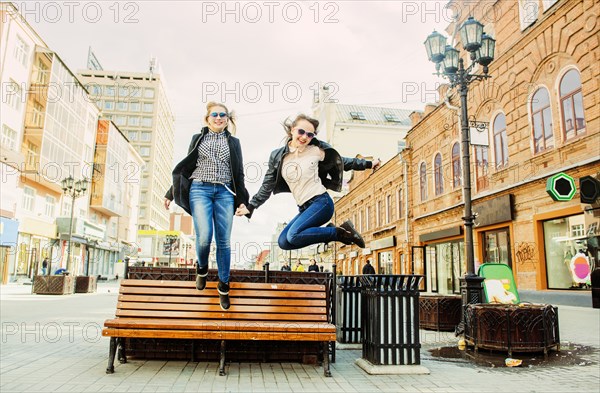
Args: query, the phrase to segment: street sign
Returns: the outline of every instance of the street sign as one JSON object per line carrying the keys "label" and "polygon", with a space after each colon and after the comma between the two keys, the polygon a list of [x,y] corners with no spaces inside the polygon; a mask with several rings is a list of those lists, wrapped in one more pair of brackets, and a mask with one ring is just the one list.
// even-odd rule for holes
{"label": "street sign", "polygon": [[570,201],[576,193],[576,188],[574,179],[570,176],[564,173],[559,173],[552,176],[547,180],[546,189],[547,192],[551,197],[554,201]]}
{"label": "street sign", "polygon": [[470,120],[469,123],[470,137],[470,141],[471,145],[489,146],[489,122],[483,122]]}

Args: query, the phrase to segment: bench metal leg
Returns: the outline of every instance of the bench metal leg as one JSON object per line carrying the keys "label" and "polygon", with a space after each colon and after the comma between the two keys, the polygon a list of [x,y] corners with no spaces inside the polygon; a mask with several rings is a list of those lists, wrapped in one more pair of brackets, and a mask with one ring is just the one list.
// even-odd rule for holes
{"label": "bench metal leg", "polygon": [[222,376],[226,375],[225,372],[225,340],[221,340],[220,356],[219,371],[219,375]]}
{"label": "bench metal leg", "polygon": [[125,338],[117,338],[117,349],[118,347],[117,353],[117,357],[120,363],[122,364],[127,363],[126,353],[125,348]]}
{"label": "bench metal leg", "polygon": [[323,345],[323,360],[324,376],[327,377],[331,377],[330,367],[329,356],[329,342],[324,342]]}
{"label": "bench metal leg", "polygon": [[114,362],[117,346],[117,338],[115,337],[111,337],[110,340],[109,349],[109,353],[108,366],[106,370],[106,374],[110,374],[114,373]]}

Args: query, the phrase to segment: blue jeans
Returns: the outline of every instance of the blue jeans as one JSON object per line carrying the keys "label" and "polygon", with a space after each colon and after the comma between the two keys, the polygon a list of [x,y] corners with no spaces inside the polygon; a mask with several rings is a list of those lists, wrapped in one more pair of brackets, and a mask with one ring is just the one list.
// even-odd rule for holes
{"label": "blue jeans", "polygon": [[229,283],[231,252],[230,240],[234,213],[234,196],[224,185],[212,183],[193,181],[190,191],[190,204],[196,235],[196,250],[198,258],[198,268],[208,267],[208,261],[214,228],[216,244],[216,255],[219,280],[225,283]]}
{"label": "blue jeans", "polygon": [[335,227],[320,227],[330,220],[334,212],[334,203],[328,192],[314,197],[299,207],[299,214],[293,218],[281,233],[278,242],[280,248],[284,250],[289,250],[302,248],[312,244],[334,241],[337,239],[337,232]]}

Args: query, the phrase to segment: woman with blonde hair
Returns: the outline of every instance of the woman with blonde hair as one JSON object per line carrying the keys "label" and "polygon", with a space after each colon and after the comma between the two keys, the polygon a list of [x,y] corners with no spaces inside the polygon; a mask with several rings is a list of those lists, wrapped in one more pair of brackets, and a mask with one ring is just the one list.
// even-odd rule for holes
{"label": "woman with blonde hair", "polygon": [[205,121],[207,125],[197,134],[193,135],[186,157],[176,165],[173,171],[173,184],[166,194],[164,203],[167,210],[173,200],[192,216],[196,234],[197,269],[196,288],[201,291],[205,288],[208,271],[208,259],[214,230],[216,245],[216,255],[219,281],[217,286],[221,308],[225,310],[230,308],[229,291],[229,283],[231,256],[230,240],[234,213],[237,207],[244,206],[248,203],[249,195],[245,187],[241,146],[239,139],[233,136],[235,125],[233,113],[222,103],[209,102],[206,107]]}

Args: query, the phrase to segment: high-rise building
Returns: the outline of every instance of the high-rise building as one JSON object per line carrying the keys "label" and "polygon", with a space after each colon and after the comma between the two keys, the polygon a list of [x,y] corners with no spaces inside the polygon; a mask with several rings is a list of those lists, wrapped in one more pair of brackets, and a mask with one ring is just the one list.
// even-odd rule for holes
{"label": "high-rise building", "polygon": [[149,71],[144,73],[119,71],[93,70],[79,71],[79,76],[102,111],[102,117],[113,121],[130,141],[146,164],[140,168],[119,168],[124,178],[132,170],[141,170],[138,228],[140,230],[169,230],[169,212],[163,207],[164,194],[171,184],[171,174],[174,146],[174,116],[166,93],[164,77],[155,72],[154,62],[151,62]]}

